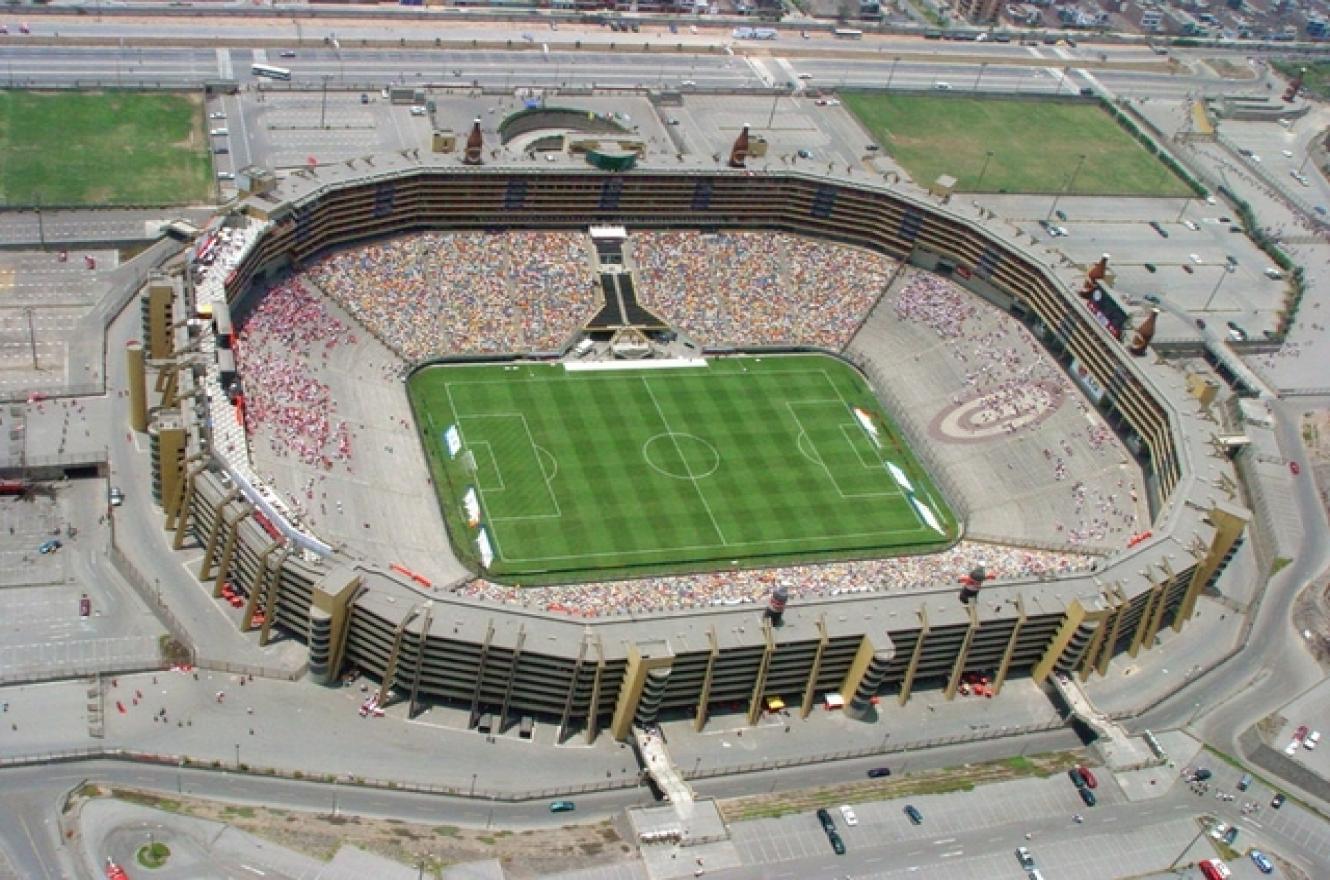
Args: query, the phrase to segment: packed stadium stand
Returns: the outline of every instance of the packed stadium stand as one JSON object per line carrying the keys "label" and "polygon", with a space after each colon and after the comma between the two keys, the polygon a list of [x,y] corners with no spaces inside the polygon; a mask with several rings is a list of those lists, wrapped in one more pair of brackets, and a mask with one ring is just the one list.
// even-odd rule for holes
{"label": "packed stadium stand", "polygon": [[[440,701],[497,717],[499,729],[530,713],[559,723],[563,734],[620,736],[666,712],[691,712],[700,729],[715,704],[740,702],[754,721],[773,693],[807,713],[825,693],[843,694],[850,715],[862,716],[877,695],[903,700],[926,682],[952,696],[966,671],[988,671],[998,691],[1009,675],[1102,674],[1113,655],[1147,649],[1163,627],[1181,628],[1240,540],[1247,513],[1223,487],[1229,466],[1209,448],[1200,409],[1171,370],[1132,359],[1045,265],[970,220],[891,190],[797,174],[640,172],[620,177],[568,171],[428,168],[405,162],[367,175],[340,168],[245,201],[216,228],[243,229],[243,244],[206,272],[173,281],[165,305],[160,281],[145,299],[145,338],[160,340],[176,313],[264,315],[261,294],[308,279],[293,308],[315,308],[299,297],[320,289],[338,306],[322,317],[330,338],[350,346],[344,314],[412,364],[446,353],[554,352],[604,305],[585,228],[598,222],[626,225],[642,303],[707,347],[783,343],[845,349],[892,410],[917,417],[929,395],[957,409],[928,464],[980,540],[967,539],[926,567],[909,560],[704,576],[708,581],[668,580],[612,585],[585,615],[577,591],[526,593],[465,577],[438,581],[391,557],[325,541],[259,482],[245,455],[209,425],[226,417],[215,364],[205,375],[168,355],[156,359],[171,376],[153,428],[154,490],[178,545],[194,541],[202,550],[199,578],[242,597],[241,627],[308,642],[311,677],[332,684],[354,666],[409,703]],[[975,461],[1011,431],[1026,448],[1011,464],[1038,476],[1035,508],[1060,497],[1063,534],[1040,516],[981,499],[1019,494],[1020,474],[982,485]],[[458,239],[466,244],[418,249],[419,274],[383,289],[363,255]],[[295,382],[297,392],[337,401],[312,469],[341,447],[339,392],[325,398],[318,374]],[[670,282],[700,261],[746,282],[716,290]],[[1134,477],[1120,488],[1133,503],[1104,496],[1106,460],[1118,469],[1125,454]],[[773,586],[793,587],[783,618],[763,614],[762,597]],[[963,591],[957,582],[976,561],[987,563],[997,578]],[[418,450],[386,459],[393,470],[425,476]],[[528,238],[523,256],[508,251],[499,227]],[[904,262],[920,270],[967,270],[953,283],[913,269],[897,274]],[[910,439],[917,448],[940,425],[917,423]],[[310,364],[323,360],[314,341],[296,338]],[[1040,438],[1075,426],[1067,449]],[[198,390],[216,413],[198,419]],[[184,330],[163,346],[185,348]]]}

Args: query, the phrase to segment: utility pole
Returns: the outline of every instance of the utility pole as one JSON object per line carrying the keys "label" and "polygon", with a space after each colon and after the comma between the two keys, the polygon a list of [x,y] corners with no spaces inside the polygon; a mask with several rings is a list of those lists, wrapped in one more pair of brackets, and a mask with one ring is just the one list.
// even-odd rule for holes
{"label": "utility pole", "polygon": [[327,84],[332,75],[328,74],[322,74],[322,96],[321,109],[320,128],[326,129]]}
{"label": "utility pole", "polygon": [[1052,218],[1060,198],[1064,195],[1071,189],[1087,158],[1087,154],[1081,154],[1078,160],[1078,164],[1069,177],[1066,183],[1062,189],[1055,197],[1045,218],[1046,221]]}
{"label": "utility pole", "polygon": [[995,151],[989,150],[986,153],[975,187],[975,191],[981,191],[982,183],[986,174],[987,169]]}
{"label": "utility pole", "polygon": [[36,346],[35,332],[33,312],[33,308],[26,308],[25,312],[28,326],[31,358],[32,362],[32,368],[35,372],[39,370],[37,347]]}

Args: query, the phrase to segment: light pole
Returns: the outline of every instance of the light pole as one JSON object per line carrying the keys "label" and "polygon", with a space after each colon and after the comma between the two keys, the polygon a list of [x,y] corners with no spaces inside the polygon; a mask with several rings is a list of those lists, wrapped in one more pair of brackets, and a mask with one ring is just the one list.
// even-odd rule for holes
{"label": "light pole", "polygon": [[776,111],[780,93],[776,92],[773,96],[773,102],[766,127],[769,132],[774,122],[774,116]]}
{"label": "light pole", "polygon": [[474,797],[475,791],[478,776],[477,772],[472,774],[471,786],[469,796]]}
{"label": "light pole", "polygon": [[328,82],[331,77],[331,74],[322,74],[322,96],[321,109],[320,128],[326,129],[326,118],[327,88]]}
{"label": "light pole", "polygon": [[1206,312],[1210,311],[1211,305],[1220,288],[1230,273],[1226,269],[1222,271],[1219,279],[1209,295],[1202,310]]}
{"label": "light pole", "polygon": [[34,322],[32,308],[26,308],[25,312],[28,326],[31,358],[32,360],[32,370],[39,371],[38,356],[36,345]]}
{"label": "light pole", "polygon": [[182,794],[182,769],[184,765],[184,759],[181,759],[177,765],[177,791],[178,795]]}
{"label": "light pole", "polygon": [[[1311,160],[1313,158],[1313,154],[1309,148],[1309,151],[1303,162],[1301,163],[1298,174],[1302,174],[1306,166]],[[1309,147],[1313,146],[1309,143]]]}
{"label": "light pole", "polygon": [[1057,90],[1055,94],[1060,96],[1063,84],[1066,82],[1070,68],[1064,66],[1061,70],[1061,77],[1059,78]]}
{"label": "light pole", "polygon": [[338,812],[338,799],[337,778],[335,775],[332,780],[332,817],[336,819]]}
{"label": "light pole", "polygon": [[886,89],[890,89],[891,85],[899,58],[899,57],[893,58],[891,67],[889,72],[889,76],[886,85]]}
{"label": "light pole", "polygon": [[986,153],[975,187],[975,191],[981,191],[982,183],[986,174],[986,171],[993,156],[994,152],[990,150],[985,152]]}
{"label": "light pole", "polygon": [[980,64],[972,89],[972,93],[977,92],[981,80],[987,66],[986,62]]}
{"label": "light pole", "polygon": [[1055,197],[1045,218],[1046,221],[1052,218],[1060,198],[1064,195],[1071,189],[1087,158],[1087,154],[1081,154],[1078,159],[1078,164],[1069,177],[1067,182],[1059,193]]}
{"label": "light pole", "polygon": [[1184,197],[1178,215],[1174,222],[1181,222],[1189,203],[1189,199]]}
{"label": "light pole", "polygon": [[235,752],[235,761],[237,769],[239,769],[240,763],[240,746],[237,742],[234,746]]}

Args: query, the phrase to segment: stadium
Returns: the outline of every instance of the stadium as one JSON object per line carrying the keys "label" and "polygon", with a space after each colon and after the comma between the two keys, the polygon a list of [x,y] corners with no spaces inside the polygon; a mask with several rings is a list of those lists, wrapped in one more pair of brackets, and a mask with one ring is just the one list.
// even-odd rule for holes
{"label": "stadium", "polygon": [[[560,737],[628,736],[634,725],[686,714],[700,730],[714,710],[738,707],[754,723],[774,698],[804,714],[833,694],[851,717],[868,717],[926,687],[953,697],[968,673],[990,674],[996,692],[1010,676],[1102,675],[1115,655],[1149,649],[1165,626],[1179,631],[1238,543],[1247,520],[1213,427],[1179,372],[1131,354],[1086,305],[1106,267],[1068,277],[970,216],[881,186],[790,171],[590,171],[465,167],[450,159],[398,157],[299,172],[280,183],[256,174],[173,272],[149,280],[142,296],[144,343],[128,353],[135,427],[150,432],[156,495],[176,545],[201,548],[199,576],[259,640],[294,639],[307,644],[311,678],[334,685],[352,668],[381,682],[376,702],[445,703],[500,731],[526,717],[560,725]],[[149,367],[161,405],[147,406]]]}

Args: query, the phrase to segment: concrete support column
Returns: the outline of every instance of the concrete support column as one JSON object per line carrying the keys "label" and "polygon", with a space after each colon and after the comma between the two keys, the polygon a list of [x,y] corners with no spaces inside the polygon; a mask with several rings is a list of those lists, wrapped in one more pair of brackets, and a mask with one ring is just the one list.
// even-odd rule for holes
{"label": "concrete support column", "polygon": [[148,411],[144,351],[142,345],[137,342],[132,342],[125,349],[128,392],[129,396],[129,421],[131,429],[138,434],[146,432],[148,424]]}

